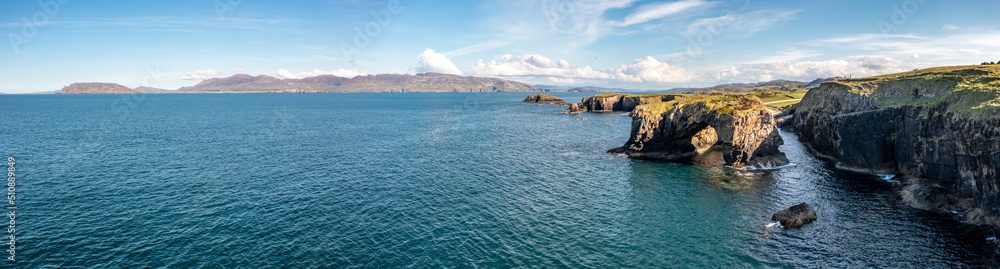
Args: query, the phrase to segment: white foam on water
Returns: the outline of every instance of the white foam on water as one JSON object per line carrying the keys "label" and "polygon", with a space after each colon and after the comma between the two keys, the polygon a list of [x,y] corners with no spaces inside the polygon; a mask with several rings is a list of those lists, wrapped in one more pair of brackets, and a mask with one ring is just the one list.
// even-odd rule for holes
{"label": "white foam on water", "polygon": [[899,181],[894,179],[895,177],[895,175],[887,174],[874,174],[884,181],[889,182],[895,184],[900,184],[900,182]]}
{"label": "white foam on water", "polygon": [[582,152],[580,151],[571,151],[573,152],[568,152],[557,154],[559,156],[573,156],[582,154]]}
{"label": "white foam on water", "polygon": [[765,164],[760,166],[747,166],[743,168],[735,168],[733,169],[742,170],[776,170],[789,167],[795,166],[796,164],[791,162],[781,165],[776,165],[771,162],[769,162]]}

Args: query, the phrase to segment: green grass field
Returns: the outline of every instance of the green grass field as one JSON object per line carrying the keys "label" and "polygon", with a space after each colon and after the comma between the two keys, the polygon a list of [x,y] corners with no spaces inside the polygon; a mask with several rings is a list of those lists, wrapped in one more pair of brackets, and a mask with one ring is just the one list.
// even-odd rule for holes
{"label": "green grass field", "polygon": [[947,104],[949,112],[954,112],[961,115],[995,115],[996,108],[1000,108],[1000,65],[976,65],[972,66],[955,66],[931,68],[907,72],[832,82],[831,87],[839,86],[844,87],[851,93],[876,99],[877,107],[895,107],[907,105],[924,106],[934,106],[942,104]]}

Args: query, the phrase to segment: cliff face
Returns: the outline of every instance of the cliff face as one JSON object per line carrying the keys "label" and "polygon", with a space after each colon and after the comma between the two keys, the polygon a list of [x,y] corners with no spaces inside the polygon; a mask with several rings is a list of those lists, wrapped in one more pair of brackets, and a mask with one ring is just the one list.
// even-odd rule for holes
{"label": "cliff face", "polygon": [[584,112],[604,112],[621,111],[628,112],[634,110],[637,106],[674,100],[679,95],[673,94],[652,94],[636,95],[626,94],[606,93],[591,97],[583,98],[581,103],[575,104],[570,104],[570,108],[565,111],[565,113],[572,114]]}
{"label": "cliff face", "polygon": [[799,132],[801,140],[822,157],[835,162],[837,168],[868,173],[903,175],[904,183],[901,194],[905,202],[917,208],[932,210],[948,210],[961,212],[965,222],[1000,226],[1000,172],[1000,118],[997,107],[1000,94],[992,88],[1000,85],[1000,77],[995,69],[982,72],[974,70],[944,70],[930,72],[921,72],[865,81],[827,82],[807,94],[795,110],[790,127]]}
{"label": "cliff face", "polygon": [[[633,119],[630,140],[622,147],[610,150],[611,153],[622,153],[629,157],[644,158],[660,158],[670,160],[679,160],[694,157],[712,150],[721,151],[725,164],[737,167],[772,167],[787,164],[789,160],[777,149],[783,142],[778,132],[775,119],[763,106],[762,102],[754,96],[699,96],[697,97],[682,97],[678,100],[639,106],[631,113]],[[732,101],[719,101],[720,98]]]}
{"label": "cliff face", "polygon": [[56,94],[129,94],[138,93],[137,91],[119,84],[109,83],[75,83],[64,87]]}

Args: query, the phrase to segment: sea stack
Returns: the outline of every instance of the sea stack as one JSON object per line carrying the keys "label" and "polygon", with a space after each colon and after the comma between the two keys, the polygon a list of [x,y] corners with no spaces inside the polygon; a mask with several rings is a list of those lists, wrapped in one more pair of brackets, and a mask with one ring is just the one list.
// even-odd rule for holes
{"label": "sea stack", "polygon": [[630,114],[633,120],[630,138],[624,146],[610,150],[609,153],[617,153],[634,158],[653,158],[671,160],[681,160],[691,158],[710,151],[721,151],[725,164],[737,168],[761,168],[781,166],[788,163],[787,157],[777,148],[784,143],[778,132],[775,119],[758,97],[747,95],[695,95],[675,97],[672,101],[640,105]]}

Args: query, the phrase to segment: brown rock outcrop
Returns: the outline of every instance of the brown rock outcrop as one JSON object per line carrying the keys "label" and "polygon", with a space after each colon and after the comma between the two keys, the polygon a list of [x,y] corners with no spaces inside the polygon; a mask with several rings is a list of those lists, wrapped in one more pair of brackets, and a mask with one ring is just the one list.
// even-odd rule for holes
{"label": "brown rock outcrop", "polygon": [[568,114],[574,114],[584,112],[607,112],[618,111],[629,112],[633,110],[638,106],[648,104],[674,100],[674,99],[681,95],[673,94],[649,94],[637,95],[609,93],[605,93],[590,97],[583,98],[581,103],[573,104],[563,113]]}
{"label": "brown rock outcrop", "polygon": [[737,168],[748,167],[762,168],[780,166],[788,163],[786,157],[777,149],[783,142],[778,132],[774,118],[756,97],[737,97],[727,96],[722,98],[736,99],[747,104],[742,108],[716,104],[713,100],[695,102],[684,100],[639,106],[632,113],[632,129],[629,141],[622,147],[610,150],[609,153],[621,153],[629,157],[642,158],[657,158],[671,160],[680,160],[696,156],[711,150],[720,150],[726,164]]}
{"label": "brown rock outcrop", "polygon": [[536,94],[528,97],[521,102],[537,103],[541,103],[562,104],[566,104],[563,100],[557,97],[543,94]]}

